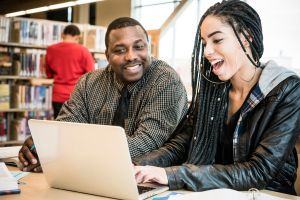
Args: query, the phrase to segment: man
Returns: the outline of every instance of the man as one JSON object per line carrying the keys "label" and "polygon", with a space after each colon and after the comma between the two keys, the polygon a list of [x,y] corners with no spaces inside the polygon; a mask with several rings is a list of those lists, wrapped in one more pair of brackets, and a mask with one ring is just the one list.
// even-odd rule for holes
{"label": "man", "polygon": [[[123,17],[115,20],[109,25],[105,36],[106,52],[106,56],[109,64],[105,69],[92,72],[85,75],[79,80],[71,97],[63,106],[61,111],[56,120],[62,121],[123,126],[127,135],[130,153],[132,157],[139,156],[161,147],[173,132],[175,128],[187,111],[187,96],[183,85],[179,77],[175,71],[164,62],[151,57],[148,46],[148,34],[139,22],[131,18]],[[39,164],[34,155],[36,152],[29,149],[34,145],[30,136],[25,142],[19,153],[19,158],[24,166],[23,171],[41,171]],[[127,101],[127,107],[120,103],[122,99]],[[124,107],[128,109],[124,111],[120,112],[119,107]],[[120,94],[128,90],[126,95]]]}
{"label": "man", "polygon": [[62,36],[63,41],[52,45],[47,48],[46,53],[46,73],[48,78],[54,78],[53,93],[52,98],[52,102],[54,113],[54,118],[56,118],[64,102],[68,100],[74,88],[77,81],[79,80],[80,76],[94,69],[94,60],[91,54],[88,49],[83,46],[79,44],[80,35],[80,31],[78,27],[72,24],[65,27]]}

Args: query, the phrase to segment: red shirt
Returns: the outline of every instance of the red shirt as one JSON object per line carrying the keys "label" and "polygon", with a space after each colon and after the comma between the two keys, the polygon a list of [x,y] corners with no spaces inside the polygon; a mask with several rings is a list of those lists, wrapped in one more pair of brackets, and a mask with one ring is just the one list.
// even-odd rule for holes
{"label": "red shirt", "polygon": [[88,49],[81,45],[76,43],[65,42],[61,42],[56,44],[49,46],[46,51],[46,73],[48,78],[54,78],[53,92],[52,101],[54,102],[63,103],[68,100],[74,88],[76,83],[80,77],[82,75],[89,71],[94,70],[94,60],[91,54]]}

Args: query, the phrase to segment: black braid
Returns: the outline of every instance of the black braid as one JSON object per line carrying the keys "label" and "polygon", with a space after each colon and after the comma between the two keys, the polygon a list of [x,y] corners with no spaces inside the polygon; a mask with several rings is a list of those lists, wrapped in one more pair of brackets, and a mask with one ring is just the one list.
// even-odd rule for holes
{"label": "black braid", "polygon": [[[203,78],[203,74],[210,80],[216,82],[220,81],[217,76],[210,72],[211,66],[207,59],[203,57],[204,49],[201,39],[200,27],[205,18],[209,15],[217,16],[226,23],[230,24],[238,37],[238,33],[242,33],[248,41],[251,49],[252,57],[248,56],[249,60],[259,68],[259,60],[263,53],[263,38],[260,18],[256,11],[246,3],[238,0],[225,0],[210,7],[204,14],[200,20],[195,38],[192,60],[191,64],[192,82],[192,100],[188,114],[188,118],[192,118],[194,130],[188,159],[189,163],[198,164],[210,164],[214,162],[215,155],[217,147],[217,142],[219,134],[223,132],[223,128],[227,115],[227,107],[228,99],[229,83],[219,84],[215,84]],[[244,48],[239,38],[240,45]],[[250,39],[246,36],[249,35]],[[194,139],[194,137],[199,137]]]}

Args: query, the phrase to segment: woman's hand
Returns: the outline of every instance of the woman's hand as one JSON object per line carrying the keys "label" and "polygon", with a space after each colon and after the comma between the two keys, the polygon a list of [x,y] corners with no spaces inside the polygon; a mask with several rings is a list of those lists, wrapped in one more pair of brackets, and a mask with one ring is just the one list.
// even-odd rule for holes
{"label": "woman's hand", "polygon": [[135,176],[137,183],[156,182],[163,185],[168,185],[168,181],[166,172],[164,168],[157,167],[151,166],[134,166],[135,174]]}

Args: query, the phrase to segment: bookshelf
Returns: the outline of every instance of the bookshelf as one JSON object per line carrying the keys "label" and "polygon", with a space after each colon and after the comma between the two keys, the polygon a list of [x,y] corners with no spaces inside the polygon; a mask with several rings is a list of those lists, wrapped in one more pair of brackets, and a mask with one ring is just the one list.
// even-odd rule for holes
{"label": "bookshelf", "polygon": [[[52,119],[52,89],[53,79],[46,79],[45,66],[45,56],[47,46],[61,41],[61,32],[68,23],[46,20],[27,18],[6,18],[0,15],[0,146],[9,146],[20,145],[30,133],[27,122],[30,118],[43,119]],[[82,32],[82,37],[81,44],[87,47],[90,51],[95,59],[95,69],[103,67],[107,64],[104,52],[105,48],[104,40],[106,29],[105,27],[95,26],[84,24],[76,24]]]}

